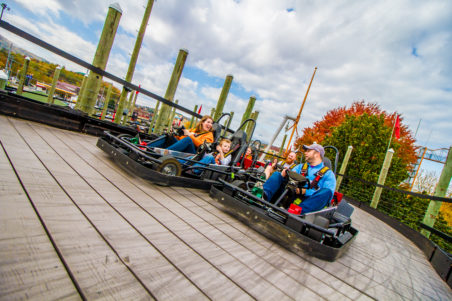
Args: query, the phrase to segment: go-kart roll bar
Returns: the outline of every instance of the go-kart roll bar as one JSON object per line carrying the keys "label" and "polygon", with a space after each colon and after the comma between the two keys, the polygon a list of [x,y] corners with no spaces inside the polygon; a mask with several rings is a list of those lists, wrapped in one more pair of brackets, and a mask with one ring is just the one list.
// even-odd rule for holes
{"label": "go-kart roll bar", "polygon": [[336,174],[338,164],[339,156],[339,151],[335,146],[329,145],[328,146],[324,146],[324,149],[328,149],[329,148],[334,150],[335,151],[335,155],[334,170],[334,174]]}
{"label": "go-kart roll bar", "polygon": [[131,151],[132,151],[139,156],[143,157],[153,162],[161,164],[162,162],[163,161],[149,156],[143,153],[141,149],[138,148],[140,147],[132,143],[121,139],[113,135],[107,131],[106,131],[103,133],[111,139],[116,141],[120,143],[120,144],[129,146]]}
{"label": "go-kart roll bar", "polygon": [[244,125],[248,123],[249,122],[253,122],[252,131],[251,129],[250,136],[246,138],[248,139],[246,140],[251,141],[251,137],[253,136],[256,125],[256,121],[254,119],[251,118],[247,119],[241,124],[237,130],[238,131],[244,127]]}
{"label": "go-kart roll bar", "polygon": [[[222,113],[222,115],[214,122],[217,123],[218,123],[224,131],[221,135],[222,137],[226,132],[230,131],[229,132],[233,133],[235,131],[230,130],[229,127],[231,121],[232,115],[229,113]],[[220,124],[220,122],[223,118],[225,116],[229,116],[229,119],[228,117],[227,121],[224,126]]]}
{"label": "go-kart roll bar", "polygon": [[[136,145],[128,141],[119,138],[106,131],[105,130],[104,134],[116,141],[124,145],[126,145],[130,147],[133,152],[139,156],[140,156],[156,163],[161,164],[163,161],[153,157],[146,155],[140,148],[141,146]],[[209,164],[204,163],[186,158],[182,158],[175,156],[174,157],[174,158],[179,159],[186,161],[203,165],[204,166],[190,166],[185,169],[185,170],[196,169],[200,169],[213,171],[222,174],[227,175],[231,174],[228,172],[211,168],[208,168]]]}
{"label": "go-kart roll bar", "polygon": [[251,198],[255,201],[261,202],[262,203],[269,207],[273,210],[275,210],[282,214],[286,216],[286,219],[290,214],[290,217],[295,219],[302,223],[323,233],[329,235],[335,239],[338,237],[335,232],[323,228],[315,224],[309,222],[296,215],[288,213],[288,212],[263,199],[259,198],[252,194],[236,186],[231,184],[220,178],[218,180],[224,185],[228,186],[230,188],[234,191],[237,191]]}

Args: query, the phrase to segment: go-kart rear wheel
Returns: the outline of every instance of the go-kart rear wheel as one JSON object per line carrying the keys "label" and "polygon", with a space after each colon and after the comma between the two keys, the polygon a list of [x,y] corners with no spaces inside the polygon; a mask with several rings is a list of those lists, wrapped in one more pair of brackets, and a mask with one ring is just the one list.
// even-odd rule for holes
{"label": "go-kart rear wheel", "polygon": [[127,138],[125,139],[129,140],[131,140],[129,139],[134,137],[129,134],[119,134],[117,137],[117,138],[122,139]]}
{"label": "go-kart rear wheel", "polygon": [[159,159],[163,162],[159,165],[158,165],[156,170],[161,173],[166,175],[175,176],[180,176],[181,174],[182,168],[180,163],[178,160],[171,156],[164,156]]}
{"label": "go-kart rear wheel", "polygon": [[245,182],[241,180],[234,180],[231,184],[246,191],[247,189],[247,187],[246,182]]}
{"label": "go-kart rear wheel", "polygon": [[[310,228],[307,236],[321,243],[323,242],[325,234],[322,232],[313,228]],[[322,216],[316,216],[313,223],[316,225],[321,227],[327,229],[329,225],[329,220],[326,218]]]}

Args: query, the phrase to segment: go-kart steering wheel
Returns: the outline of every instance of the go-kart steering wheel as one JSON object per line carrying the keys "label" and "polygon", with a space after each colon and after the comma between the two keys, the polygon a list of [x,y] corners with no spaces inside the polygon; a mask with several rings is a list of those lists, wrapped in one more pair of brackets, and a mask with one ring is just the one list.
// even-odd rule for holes
{"label": "go-kart steering wheel", "polygon": [[175,136],[184,136],[184,131],[185,127],[183,125],[179,127],[172,127],[172,129],[170,133]]}
{"label": "go-kart steering wheel", "polygon": [[304,176],[291,170],[288,170],[287,173],[289,180],[292,184],[293,185],[295,184],[298,188],[302,188],[309,189],[310,187],[310,181]]}

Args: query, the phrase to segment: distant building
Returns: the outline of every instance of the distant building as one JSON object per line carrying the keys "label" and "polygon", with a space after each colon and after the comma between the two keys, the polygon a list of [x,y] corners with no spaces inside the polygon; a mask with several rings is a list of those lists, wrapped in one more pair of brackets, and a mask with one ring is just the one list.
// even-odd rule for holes
{"label": "distant building", "polygon": [[[62,82],[57,82],[55,90],[55,94],[59,95],[62,99],[73,102],[76,102],[77,97],[80,89],[79,87],[68,83]],[[45,83],[39,82],[37,82],[36,85],[37,89],[41,91],[46,91],[50,89],[51,85]]]}

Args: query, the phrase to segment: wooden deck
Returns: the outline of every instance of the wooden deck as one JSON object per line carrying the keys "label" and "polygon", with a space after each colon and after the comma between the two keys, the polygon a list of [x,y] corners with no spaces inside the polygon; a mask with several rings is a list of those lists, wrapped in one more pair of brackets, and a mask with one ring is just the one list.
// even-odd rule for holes
{"label": "wooden deck", "polygon": [[385,224],[357,208],[353,216],[354,226],[361,231],[347,254],[333,263],[306,256],[296,255],[273,243],[213,206],[208,192],[192,189],[157,186],[126,173],[113,163],[104,152],[96,147],[97,138],[0,115],[0,300],[106,299],[111,300],[249,300],[370,300],[452,300],[452,291],[437,274],[423,254],[415,245]]}

